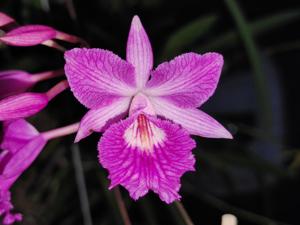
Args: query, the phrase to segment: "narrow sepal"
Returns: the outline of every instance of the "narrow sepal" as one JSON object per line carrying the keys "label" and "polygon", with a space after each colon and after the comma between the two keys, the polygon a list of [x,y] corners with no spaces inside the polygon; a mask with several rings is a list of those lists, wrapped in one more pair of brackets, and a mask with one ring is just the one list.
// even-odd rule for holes
{"label": "narrow sepal", "polygon": [[153,54],[151,44],[149,40],[148,36],[138,16],[134,16],[132,20],[131,26],[128,37],[126,53],[126,60],[134,66],[135,70],[135,77],[138,88],[143,88],[147,81],[150,75],[150,72],[153,66]]}
{"label": "narrow sepal", "polygon": [[225,128],[220,123],[210,116],[202,111],[195,108],[194,109],[190,109],[179,107],[175,105],[171,102],[165,99],[157,97],[151,97],[151,101],[158,115],[162,116],[167,119],[171,120],[176,123],[181,125],[184,128],[191,134],[210,138],[222,138],[231,139],[233,138],[230,132]]}

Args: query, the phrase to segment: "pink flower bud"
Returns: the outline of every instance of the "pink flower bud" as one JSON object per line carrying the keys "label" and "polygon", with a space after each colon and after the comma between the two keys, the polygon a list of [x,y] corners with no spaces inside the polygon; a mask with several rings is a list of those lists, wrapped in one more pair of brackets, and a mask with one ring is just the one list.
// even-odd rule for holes
{"label": "pink flower bud", "polygon": [[30,74],[24,71],[18,70],[7,70],[9,71],[4,71],[0,72],[0,99],[16,94],[18,94],[24,92],[33,86],[35,82]]}
{"label": "pink flower bud", "polygon": [[37,45],[43,43],[43,42],[53,38],[56,36],[56,30],[52,28],[47,26],[41,25],[26,25],[17,28],[5,34],[4,36],[0,37],[0,41],[1,41],[8,45],[17,46],[32,46]]}
{"label": "pink flower bud", "polygon": [[68,83],[65,79],[54,86],[49,90],[45,93],[33,93],[29,92],[16,95],[10,96],[0,101],[0,121],[13,120],[11,119],[25,118],[33,115],[45,108],[49,101],[57,95],[69,87]]}
{"label": "pink flower bud", "polygon": [[9,70],[0,72],[0,99],[2,99],[9,96],[22,93],[30,89],[34,85],[38,82],[49,79],[57,77],[63,75],[64,73],[63,69],[58,69],[60,70],[47,71],[35,74],[31,74],[25,71],[17,70]]}
{"label": "pink flower bud", "polygon": [[31,116],[37,113],[43,109],[48,103],[48,98],[46,94],[42,93],[22,93],[20,94],[8,97],[0,101],[0,121],[10,120],[12,119],[23,118]]}

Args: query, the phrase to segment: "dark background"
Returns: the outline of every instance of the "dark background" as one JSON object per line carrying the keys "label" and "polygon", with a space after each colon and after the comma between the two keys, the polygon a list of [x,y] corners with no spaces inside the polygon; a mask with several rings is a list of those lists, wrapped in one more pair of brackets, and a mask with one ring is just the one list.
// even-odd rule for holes
{"label": "dark background", "polygon": [[[115,0],[107,1],[51,0],[0,0],[0,10],[14,17],[21,24],[45,24],[65,32],[78,35],[86,40],[92,47],[109,49],[124,58],[127,37],[131,20],[134,14],[139,15],[152,43],[156,65],[181,53],[191,51],[200,53],[215,51],[224,54],[225,65],[216,94],[201,108],[227,127],[234,135],[234,140],[220,140],[195,137],[198,144],[194,152],[197,159],[197,171],[183,175],[181,194],[182,202],[194,223],[198,225],[219,225],[222,213],[235,213],[241,225],[291,224],[296,225],[300,224],[300,189],[299,108],[300,18],[300,7],[297,1],[240,1],[236,0],[220,1],[214,0],[206,1],[176,0],[172,1],[154,0]],[[23,224],[53,225],[84,224],[81,210],[72,154],[72,142],[74,137],[70,136],[50,142],[39,157],[14,186],[12,193],[16,209],[24,214]],[[98,164],[96,145],[99,139],[100,134],[94,134],[82,141],[79,145],[88,192],[93,223],[98,225],[123,224],[121,219],[113,192],[107,189],[109,181],[106,177],[108,173]],[[64,62],[62,53],[44,46],[21,48],[0,46],[0,69],[21,69],[34,73],[63,67]],[[174,205],[167,205],[159,200],[157,196],[151,193],[136,202],[130,199],[126,190],[121,187],[121,192],[133,224],[179,224],[184,224]],[[43,131],[78,121],[87,110],[79,104],[68,90],[54,100],[44,111],[29,119],[39,130]],[[34,91],[45,91],[60,79],[39,84]],[[64,45],[69,49],[75,45]]]}

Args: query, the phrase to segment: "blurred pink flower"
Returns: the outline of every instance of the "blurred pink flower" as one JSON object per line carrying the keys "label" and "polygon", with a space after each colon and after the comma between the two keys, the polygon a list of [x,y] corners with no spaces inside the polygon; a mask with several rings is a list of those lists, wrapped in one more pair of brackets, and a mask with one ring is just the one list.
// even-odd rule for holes
{"label": "blurred pink flower", "polygon": [[[31,25],[18,26],[15,28],[10,30],[6,33],[0,37],[0,41],[7,45],[16,46],[33,46],[41,44],[61,50],[63,50],[60,45],[59,45],[51,39],[57,39],[72,43],[79,43],[85,46],[88,44],[79,37],[62,32],[48,26],[42,25],[31,24]],[[16,21],[4,13],[0,12],[0,27],[14,22]]]}
{"label": "blurred pink flower", "polygon": [[[185,172],[194,170],[195,159],[192,154],[192,150],[195,146],[195,142],[190,138],[190,134],[213,138],[232,138],[231,134],[220,124],[214,119],[197,108],[203,104],[214,92],[218,83],[223,64],[223,56],[217,53],[207,53],[202,55],[194,53],[182,54],[171,61],[163,63],[153,70],[153,54],[150,42],[139,18],[135,16],[132,21],[127,44],[126,61],[109,51],[100,49],[82,49],[78,48],[65,52],[66,61],[65,70],[71,89],[76,98],[84,105],[90,109],[81,121],[79,130],[75,141],[79,141],[87,136],[93,131],[104,132],[103,136],[98,145],[99,151],[99,160],[103,167],[108,169],[111,182],[110,189],[119,184],[126,188],[133,199],[138,199],[152,189],[165,202],[170,203],[179,198],[180,178]],[[129,119],[118,121],[129,112]]]}
{"label": "blurred pink flower", "polygon": [[10,31],[1,37],[0,36],[0,41],[1,41],[8,45],[17,46],[31,46],[40,44],[55,37],[56,33],[55,29],[52,28],[47,26],[41,25],[24,25],[26,26],[21,26],[17,28]]}
{"label": "blurred pink flower", "polygon": [[13,95],[21,93],[26,91],[35,85],[37,82],[52,78],[59,76],[63,74],[63,71],[61,70],[48,71],[36,74],[29,74],[28,72],[19,70],[8,70],[6,71],[1,71],[0,74],[0,99]]}
{"label": "blurred pink flower", "polygon": [[1,71],[0,74],[0,99],[11,95],[18,94],[24,92],[30,88],[34,85],[34,80],[32,79],[30,74],[24,71],[16,70],[9,70],[5,71]]}
{"label": "blurred pink flower", "polygon": [[31,125],[22,119],[7,122],[9,121],[4,122],[3,129],[3,136],[2,141],[0,145],[1,150],[0,151],[0,215],[4,215],[3,224],[11,224],[22,219],[21,214],[17,213],[15,214],[11,212],[13,208],[10,197],[10,190],[9,190],[12,185],[18,178],[31,164],[46,144],[46,139]]}
{"label": "blurred pink flower", "polygon": [[73,124],[63,127],[40,133],[30,124],[23,119],[16,119],[18,120],[4,121],[3,126],[3,133],[0,145],[0,216],[3,216],[3,224],[11,224],[22,219],[22,215],[18,213],[12,213],[13,207],[11,200],[10,188],[19,177],[32,163],[35,160],[49,140],[74,133],[78,130],[79,123]]}

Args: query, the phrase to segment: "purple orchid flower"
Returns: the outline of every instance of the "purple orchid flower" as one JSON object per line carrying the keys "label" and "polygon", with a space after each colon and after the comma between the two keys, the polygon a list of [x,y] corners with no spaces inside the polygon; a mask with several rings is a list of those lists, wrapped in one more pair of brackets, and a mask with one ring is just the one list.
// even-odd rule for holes
{"label": "purple orchid flower", "polygon": [[0,216],[4,216],[3,220],[3,224],[7,225],[22,220],[22,215],[19,213],[12,213],[13,207],[11,200],[10,188],[19,177],[32,163],[38,156],[48,141],[52,139],[71,134],[77,131],[79,124],[77,123],[45,132],[39,133],[33,126],[23,119],[16,119],[18,120],[4,121],[3,126],[3,135],[0,144]]}
{"label": "purple orchid flower", "polygon": [[[93,131],[104,132],[98,146],[100,162],[104,168],[108,169],[111,182],[110,189],[120,184],[126,188],[133,199],[137,199],[151,190],[158,194],[162,201],[169,203],[181,198],[178,193],[180,186],[180,177],[187,171],[193,171],[195,160],[191,150],[195,147],[195,142],[190,138],[189,134],[213,138],[232,138],[232,136],[224,127],[211,117],[198,109],[215,91],[223,65],[223,57],[217,53],[207,53],[202,55],[194,53],[182,54],[171,61],[163,63],[153,70],[153,55],[151,45],[139,18],[135,16],[132,21],[127,44],[126,61],[109,51],[100,49],[82,49],[78,48],[65,52],[66,61],[65,70],[71,89],[76,98],[90,110],[82,119],[75,141],[79,141],[87,136]],[[129,112],[129,118],[119,121],[119,120]]]}
{"label": "purple orchid flower", "polygon": [[17,213],[15,214],[10,211],[14,208],[11,202],[11,194],[9,190],[12,185],[17,179],[31,164],[46,144],[46,139],[41,136],[37,130],[23,119],[20,119],[15,121],[5,122],[4,123],[2,143],[0,145],[1,150],[0,153],[0,215],[4,215],[3,224],[11,224],[22,219],[21,214]]}

